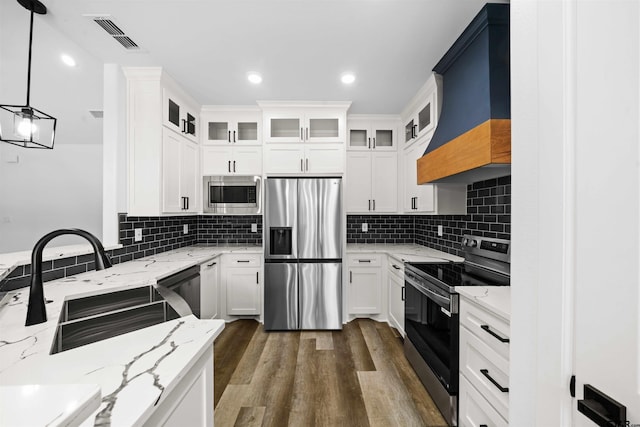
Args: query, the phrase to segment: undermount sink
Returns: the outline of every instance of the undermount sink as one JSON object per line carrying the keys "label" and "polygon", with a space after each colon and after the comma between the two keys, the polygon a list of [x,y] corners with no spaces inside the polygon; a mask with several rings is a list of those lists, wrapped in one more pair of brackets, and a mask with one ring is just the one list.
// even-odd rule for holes
{"label": "undermount sink", "polygon": [[165,322],[181,317],[174,309],[158,292],[153,286],[141,287],[69,300],[64,303],[51,352],[53,354]]}

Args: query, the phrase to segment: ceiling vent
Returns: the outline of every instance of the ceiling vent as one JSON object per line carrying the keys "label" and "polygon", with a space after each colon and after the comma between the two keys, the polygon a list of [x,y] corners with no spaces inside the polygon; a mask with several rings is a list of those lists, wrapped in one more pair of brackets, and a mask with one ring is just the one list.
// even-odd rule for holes
{"label": "ceiling vent", "polygon": [[110,35],[120,44],[127,50],[140,50],[140,48],[137,43],[136,43],[122,31],[120,27],[114,22],[110,15],[105,15],[99,16],[91,15],[90,18]]}

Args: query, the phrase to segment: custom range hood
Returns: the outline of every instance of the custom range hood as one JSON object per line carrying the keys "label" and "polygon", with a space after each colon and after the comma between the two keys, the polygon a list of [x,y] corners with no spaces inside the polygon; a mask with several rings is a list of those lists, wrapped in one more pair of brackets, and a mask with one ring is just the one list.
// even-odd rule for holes
{"label": "custom range hood", "polygon": [[435,73],[442,75],[443,93],[442,111],[436,130],[423,156],[417,162],[418,183],[443,182],[469,183],[510,174],[511,152],[509,38],[509,4],[486,4],[434,68]]}

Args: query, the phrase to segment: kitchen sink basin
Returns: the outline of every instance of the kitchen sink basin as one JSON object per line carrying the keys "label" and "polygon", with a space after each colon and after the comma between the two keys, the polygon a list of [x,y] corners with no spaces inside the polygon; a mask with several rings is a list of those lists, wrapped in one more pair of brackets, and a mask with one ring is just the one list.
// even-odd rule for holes
{"label": "kitchen sink basin", "polygon": [[86,317],[94,316],[108,312],[141,305],[163,300],[157,290],[152,286],[141,287],[128,289],[69,300],[65,301],[59,322],[62,323]]}
{"label": "kitchen sink basin", "polygon": [[165,322],[181,317],[176,311],[157,291],[154,287],[148,286],[92,296],[65,301],[51,351],[53,354]]}

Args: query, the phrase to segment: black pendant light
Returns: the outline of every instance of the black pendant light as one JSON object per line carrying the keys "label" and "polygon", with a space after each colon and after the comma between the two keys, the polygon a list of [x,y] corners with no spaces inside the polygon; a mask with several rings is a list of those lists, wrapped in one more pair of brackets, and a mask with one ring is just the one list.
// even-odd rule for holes
{"label": "black pendant light", "polygon": [[53,149],[56,126],[56,118],[37,109],[30,105],[31,66],[33,31],[34,13],[43,15],[47,13],[46,7],[39,0],[17,0],[23,7],[30,11],[30,25],[28,59],[26,105],[0,105],[0,141],[27,148]]}

